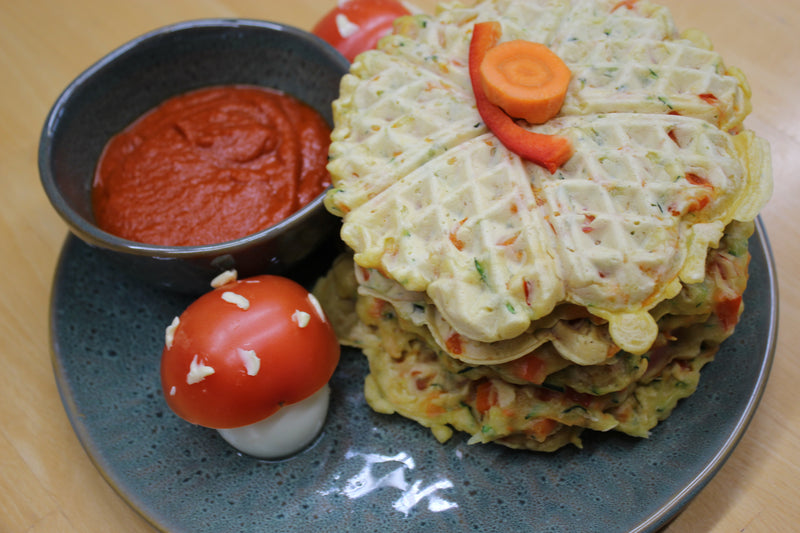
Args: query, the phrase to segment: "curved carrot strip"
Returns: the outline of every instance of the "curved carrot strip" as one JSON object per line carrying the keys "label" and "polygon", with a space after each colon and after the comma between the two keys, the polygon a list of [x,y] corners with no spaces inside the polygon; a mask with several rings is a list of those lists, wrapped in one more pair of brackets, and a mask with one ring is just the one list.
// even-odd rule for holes
{"label": "curved carrot strip", "polygon": [[563,104],[571,77],[571,72],[565,63],[544,44],[522,40],[513,40],[491,47],[486,53],[479,67],[482,85],[489,101],[500,107],[512,117],[524,119],[532,124],[541,124],[556,116]]}
{"label": "curved carrot strip", "polygon": [[501,25],[496,22],[475,23],[469,50],[469,73],[478,111],[487,126],[509,150],[523,158],[539,165],[553,173],[572,156],[573,150],[570,140],[564,137],[531,132],[521,127],[498,106],[489,101],[483,89],[480,79],[479,67],[487,51],[497,43],[501,34]]}

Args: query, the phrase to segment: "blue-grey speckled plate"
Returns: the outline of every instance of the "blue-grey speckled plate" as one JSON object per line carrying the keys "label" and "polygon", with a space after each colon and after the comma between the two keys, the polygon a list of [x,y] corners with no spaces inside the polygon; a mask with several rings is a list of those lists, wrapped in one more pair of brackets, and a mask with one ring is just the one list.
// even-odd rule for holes
{"label": "blue-grey speckled plate", "polygon": [[747,308],[734,336],[724,344],[715,361],[705,368],[697,394],[684,401],[647,441],[614,434],[587,435],[583,451],[570,447],[550,455],[516,451],[493,445],[468,446],[460,435],[441,446],[426,429],[400,417],[375,414],[364,404],[362,389],[366,363],[358,351],[346,351],[332,382],[332,404],[325,430],[310,449],[283,462],[263,462],[236,453],[213,430],[192,426],[173,416],[160,395],[159,361],[165,326],[190,303],[186,297],[159,291],[118,271],[102,255],[72,236],[66,241],[54,281],[51,318],[54,371],[67,413],[89,456],[112,486],[157,528],[172,531],[470,531],[655,531],[669,521],[716,473],[743,434],[764,390],[775,347],[778,305],[775,272],[767,239],[760,221],[751,245],[751,277],[745,300]]}

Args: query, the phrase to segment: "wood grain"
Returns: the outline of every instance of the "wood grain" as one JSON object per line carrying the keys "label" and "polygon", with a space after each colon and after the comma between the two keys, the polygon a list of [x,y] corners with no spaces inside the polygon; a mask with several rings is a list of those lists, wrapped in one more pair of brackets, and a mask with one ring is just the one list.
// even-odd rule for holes
{"label": "wood grain", "polygon": [[[0,253],[0,473],[0,532],[147,532],[153,529],[106,482],[83,450],[68,421],[55,384],[50,357],[48,322],[50,289],[57,259],[67,228],[51,208],[39,184],[36,159],[39,134],[47,112],[62,89],[85,68],[124,41],[162,25],[200,17],[238,17],[276,20],[308,29],[334,2],[255,0],[145,0],[110,2],[103,0],[0,2]],[[800,259],[800,210],[795,205],[800,197],[800,181],[794,177],[800,165],[800,37],[800,3],[793,0],[663,0],[671,9],[680,28],[695,27],[707,32],[727,63],[744,69],[752,85],[754,111],[746,124],[771,142],[776,193],[762,214],[779,268],[781,330],[773,371],[759,410],[739,446],[718,474],[666,530],[670,533],[693,531],[757,533],[794,530],[800,519],[797,503],[800,498],[800,405],[794,397],[800,378],[798,359],[800,329],[791,326],[799,317],[800,285],[794,275]],[[420,0],[416,5],[431,11],[434,1]]]}

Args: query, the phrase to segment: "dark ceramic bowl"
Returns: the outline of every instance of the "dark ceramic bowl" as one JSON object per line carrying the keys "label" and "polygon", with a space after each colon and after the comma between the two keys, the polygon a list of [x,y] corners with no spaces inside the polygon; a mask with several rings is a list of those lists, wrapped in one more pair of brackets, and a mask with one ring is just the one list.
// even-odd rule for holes
{"label": "dark ceramic bowl", "polygon": [[38,158],[41,181],[50,201],[74,234],[89,244],[104,251],[132,274],[165,288],[191,293],[207,292],[210,280],[223,270],[236,267],[241,277],[264,273],[284,274],[301,268],[314,250],[337,240],[339,221],[325,211],[321,195],[292,216],[265,230],[234,241],[211,245],[176,247],[138,243],[104,232],[95,225],[92,209],[91,192],[95,166],[108,139],[169,97],[203,87],[228,84],[249,84],[279,89],[311,105],[332,125],[331,102],[338,96],[340,80],[350,65],[334,48],[310,33],[284,25],[264,21],[208,19],[181,23],[150,32],[116,49],[78,76],[59,96],[48,116],[41,135]]}

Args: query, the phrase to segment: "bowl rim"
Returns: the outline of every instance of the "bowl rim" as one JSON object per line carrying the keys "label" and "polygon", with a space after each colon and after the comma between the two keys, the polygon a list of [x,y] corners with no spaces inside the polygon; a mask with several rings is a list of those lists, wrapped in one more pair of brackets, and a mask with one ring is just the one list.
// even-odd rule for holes
{"label": "bowl rim", "polygon": [[38,150],[38,161],[40,181],[52,205],[69,227],[70,231],[89,244],[117,252],[168,259],[173,258],[187,259],[215,254],[226,254],[235,253],[299,225],[304,217],[321,206],[330,186],[301,208],[282,220],[262,230],[237,239],[204,245],[178,246],[149,244],[126,239],[105,231],[72,208],[60,191],[49,163],[52,154],[53,140],[57,125],[64,108],[77,90],[88,80],[100,71],[129,53],[141,44],[165,35],[205,28],[210,29],[235,29],[240,28],[259,29],[286,34],[298,39],[308,41],[318,49],[322,56],[341,68],[343,77],[349,70],[350,62],[337,50],[323,39],[310,32],[285,23],[247,18],[199,18],[165,25],[136,36],[107,53],[76,76],[60,93],[47,115],[41,132]]}

